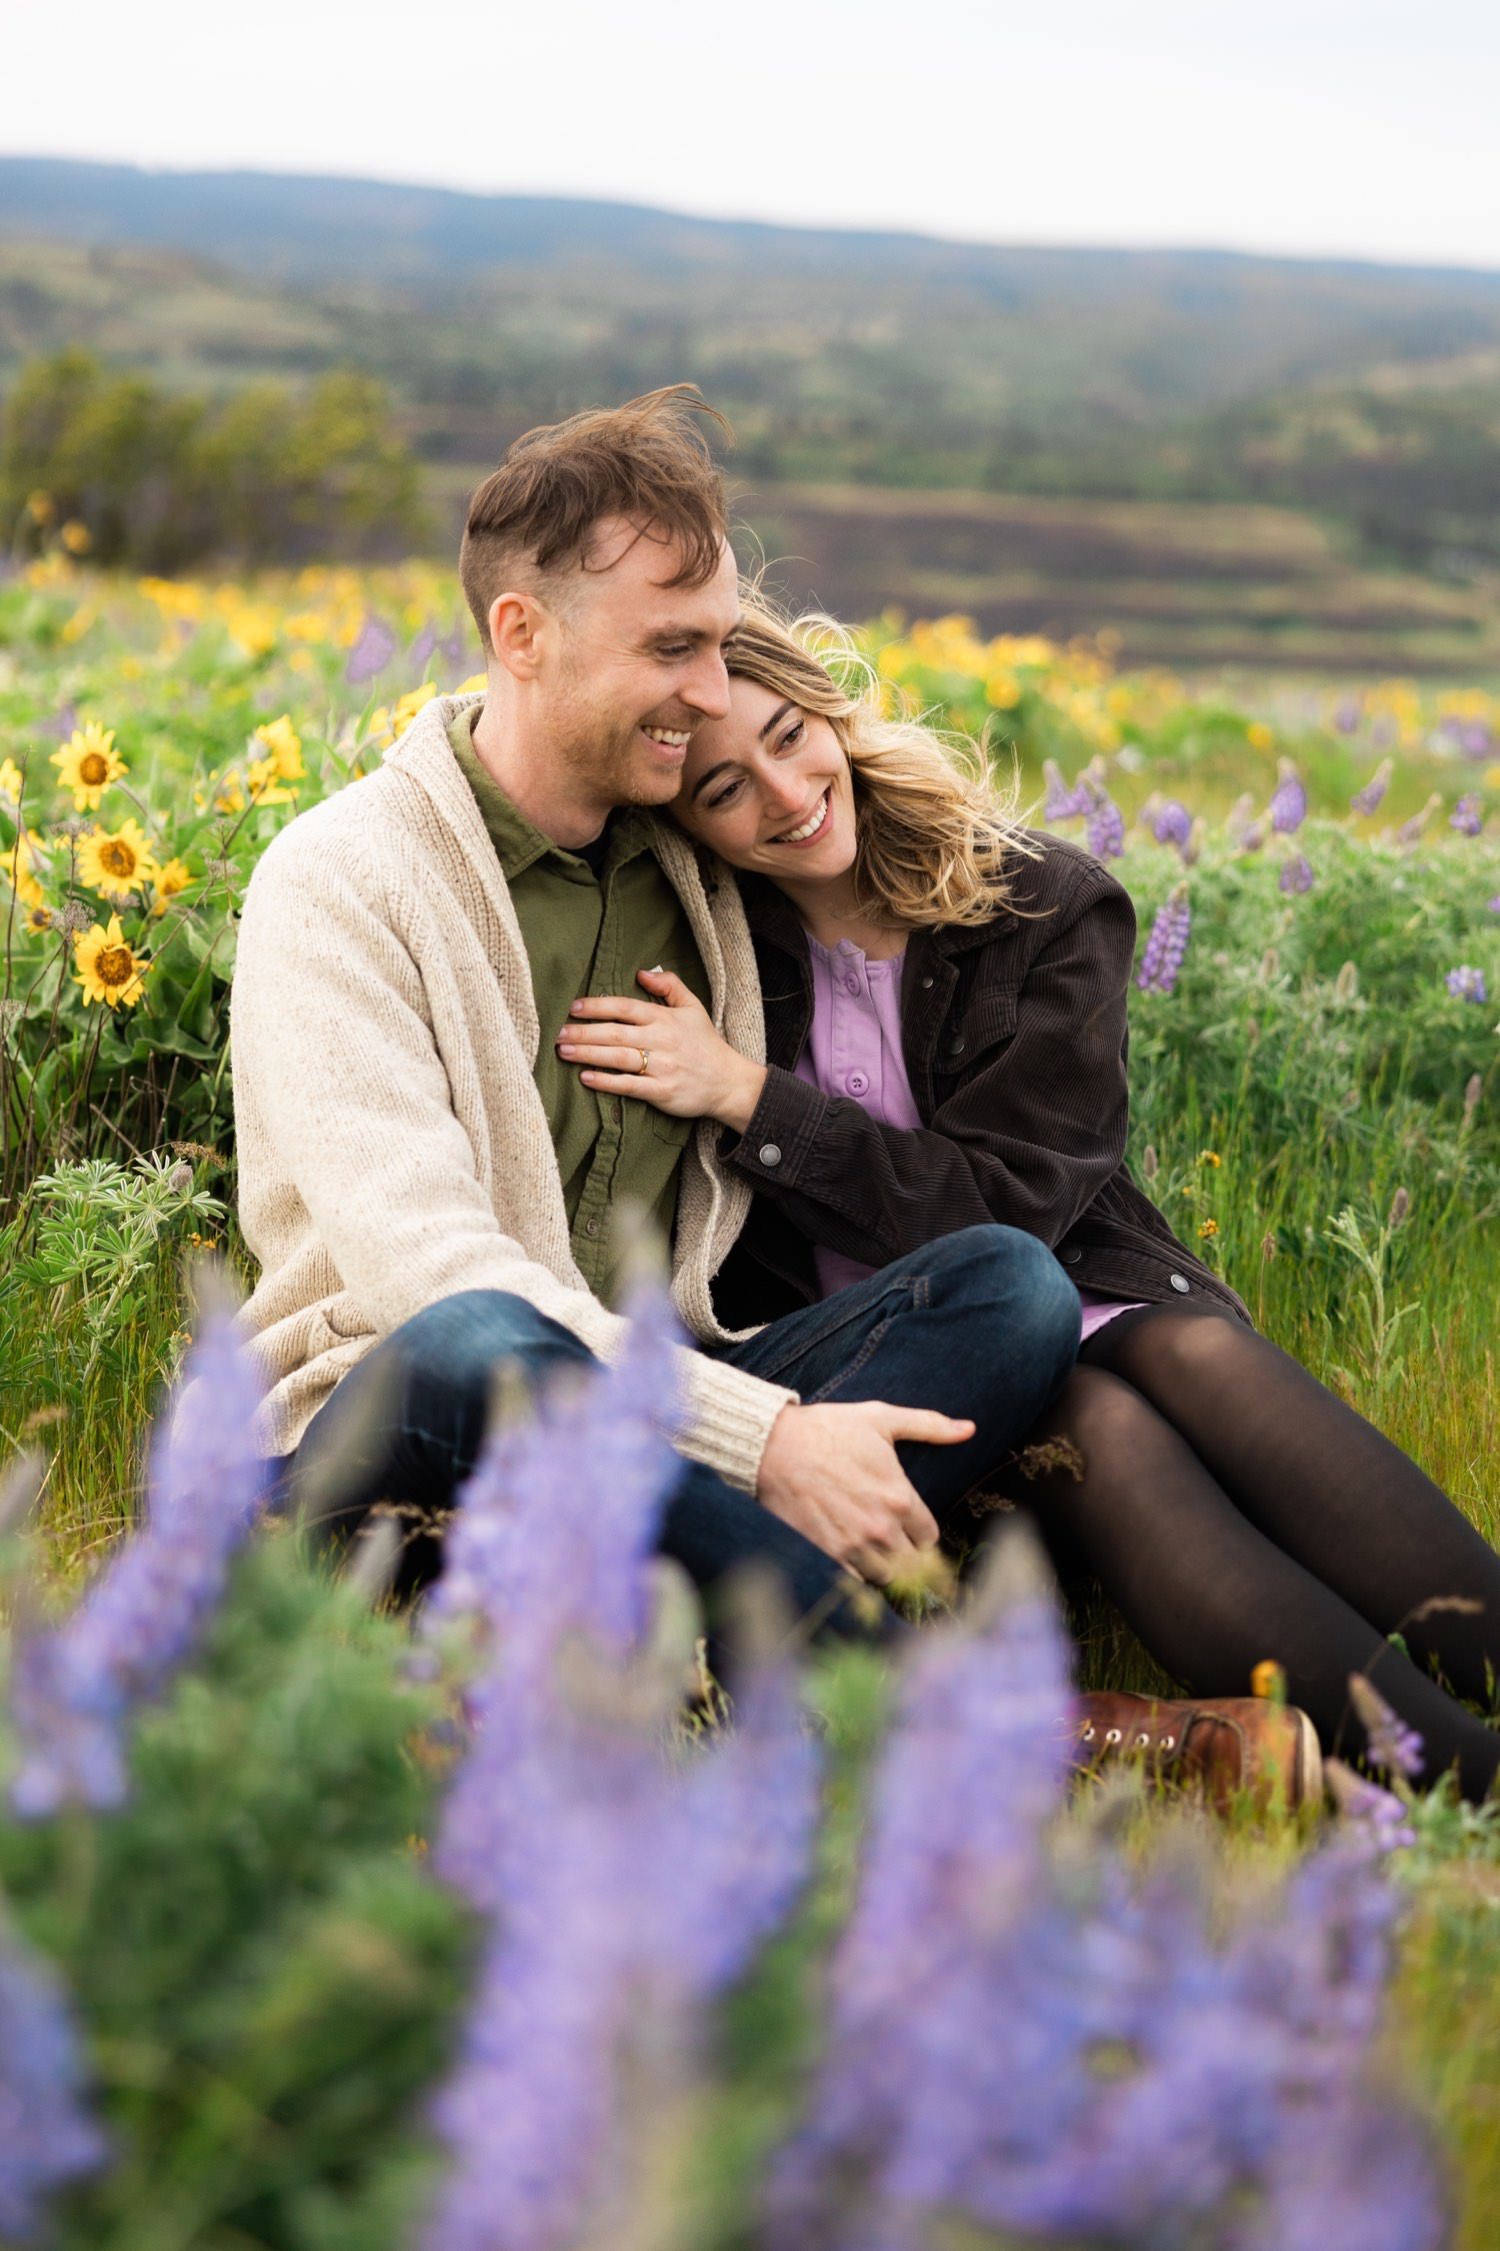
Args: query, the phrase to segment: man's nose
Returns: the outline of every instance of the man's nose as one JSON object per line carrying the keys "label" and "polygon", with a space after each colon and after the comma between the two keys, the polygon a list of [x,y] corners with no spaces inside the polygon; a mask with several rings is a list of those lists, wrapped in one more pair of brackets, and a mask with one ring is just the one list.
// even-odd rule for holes
{"label": "man's nose", "polygon": [[727,716],[730,708],[729,680],[725,660],[721,649],[705,650],[680,689],[682,699],[705,718],[721,719]]}

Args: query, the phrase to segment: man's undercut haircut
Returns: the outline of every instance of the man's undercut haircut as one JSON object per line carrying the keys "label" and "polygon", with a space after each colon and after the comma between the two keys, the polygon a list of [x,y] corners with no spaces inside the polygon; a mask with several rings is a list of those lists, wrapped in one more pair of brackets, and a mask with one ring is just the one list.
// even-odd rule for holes
{"label": "man's undercut haircut", "polygon": [[622,517],[644,534],[668,538],[680,553],[681,567],[666,584],[694,588],[707,584],[719,567],[727,532],[726,497],[700,416],[733,437],[726,419],[704,401],[695,384],[678,384],[646,394],[616,408],[585,411],[558,424],[534,429],[517,440],[470,500],[459,565],[462,587],[488,653],[488,613],[497,596],[514,588],[556,598],[564,573],[590,569],[593,537],[601,518]]}

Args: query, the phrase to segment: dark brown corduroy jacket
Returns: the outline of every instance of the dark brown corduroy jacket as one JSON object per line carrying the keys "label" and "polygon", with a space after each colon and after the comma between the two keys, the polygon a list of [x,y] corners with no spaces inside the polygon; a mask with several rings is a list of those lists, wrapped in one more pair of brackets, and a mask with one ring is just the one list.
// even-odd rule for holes
{"label": "dark brown corduroy jacket", "polygon": [[1034,835],[1040,859],[1013,859],[1013,905],[982,925],[919,930],[909,941],[902,978],[902,1048],[922,1127],[900,1130],[875,1121],[853,1098],[826,1095],[793,1074],[809,1035],[813,1006],[809,954],[801,925],[785,894],[756,876],[741,883],[762,979],[769,1071],[762,1097],[743,1136],[725,1135],[720,1156],[755,1185],[755,1205],[714,1287],[715,1309],[729,1326],[767,1320],[817,1298],[814,1242],[879,1267],[950,1231],[994,1221],[1026,1230],[1050,1246],[1080,1288],[1137,1301],[1213,1304],[1250,1319],[1241,1299],[1181,1244],[1123,1163],[1128,1118],[1126,997],[1137,925],[1129,895],[1093,856],[1045,832]]}

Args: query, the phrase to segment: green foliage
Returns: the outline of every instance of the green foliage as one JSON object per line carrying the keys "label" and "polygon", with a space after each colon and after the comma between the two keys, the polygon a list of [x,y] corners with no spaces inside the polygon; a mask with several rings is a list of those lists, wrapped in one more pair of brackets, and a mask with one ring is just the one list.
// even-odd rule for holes
{"label": "green foliage", "polygon": [[415,467],[402,441],[390,431],[380,386],[350,369],[321,375],[305,399],[271,383],[253,386],[219,407],[162,390],[141,375],[111,372],[83,350],[72,348],[20,371],[0,416],[0,529],[20,552],[35,549],[54,513],[84,530],[92,552],[106,565],[170,572],[212,558],[258,563],[341,550],[352,556],[400,552],[421,529]]}
{"label": "green foliage", "polygon": [[128,1807],[110,1816],[71,1815],[33,1828],[0,1819],[0,1884],[20,1930],[62,1967],[78,2005],[94,2093],[119,2155],[113,2170],[71,2199],[58,2241],[65,2251],[396,2251],[417,2209],[427,2173],[419,2100],[442,2071],[468,1963],[464,1914],[425,1873],[425,1834],[448,1753],[441,1695],[409,1677],[406,1629],[306,1563],[292,1534],[266,1535],[242,1563],[202,1664],[139,1726]]}

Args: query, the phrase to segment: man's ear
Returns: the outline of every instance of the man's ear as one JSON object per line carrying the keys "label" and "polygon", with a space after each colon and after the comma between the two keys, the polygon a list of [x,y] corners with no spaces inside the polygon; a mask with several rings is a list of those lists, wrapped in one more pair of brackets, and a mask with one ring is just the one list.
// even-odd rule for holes
{"label": "man's ear", "polygon": [[510,589],[499,595],[490,606],[487,620],[491,646],[497,662],[516,680],[535,679],[541,653],[540,647],[554,623],[544,606],[534,595]]}

